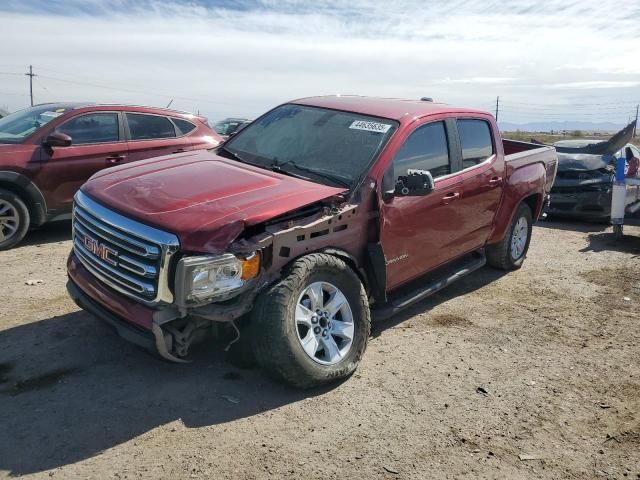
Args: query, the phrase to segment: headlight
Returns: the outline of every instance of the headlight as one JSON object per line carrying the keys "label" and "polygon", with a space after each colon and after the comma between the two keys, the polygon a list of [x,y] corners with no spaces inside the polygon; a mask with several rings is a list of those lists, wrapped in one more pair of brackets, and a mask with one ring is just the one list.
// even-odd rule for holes
{"label": "headlight", "polygon": [[208,300],[225,300],[240,292],[247,282],[258,275],[260,266],[260,257],[258,253],[254,253],[246,257],[237,257],[231,253],[219,256],[202,256],[186,257],[180,260],[177,268],[176,297],[185,304],[198,304]]}

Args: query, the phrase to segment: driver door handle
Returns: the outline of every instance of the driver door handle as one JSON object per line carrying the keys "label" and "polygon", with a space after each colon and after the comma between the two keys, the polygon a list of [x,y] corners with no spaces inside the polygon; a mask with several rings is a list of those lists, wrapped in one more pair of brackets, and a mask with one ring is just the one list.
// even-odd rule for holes
{"label": "driver door handle", "polygon": [[502,177],[497,176],[499,177],[494,177],[489,180],[489,186],[492,187],[499,186],[502,182]]}
{"label": "driver door handle", "polygon": [[458,192],[451,192],[442,198],[442,200],[443,204],[447,205],[460,197],[460,193]]}
{"label": "driver door handle", "polygon": [[172,154],[182,153],[186,151],[184,148],[179,148],[171,153],[174,153]]}
{"label": "driver door handle", "polygon": [[107,157],[106,158],[106,163],[110,165],[116,164],[120,162],[126,158],[125,155],[118,154],[114,154]]}

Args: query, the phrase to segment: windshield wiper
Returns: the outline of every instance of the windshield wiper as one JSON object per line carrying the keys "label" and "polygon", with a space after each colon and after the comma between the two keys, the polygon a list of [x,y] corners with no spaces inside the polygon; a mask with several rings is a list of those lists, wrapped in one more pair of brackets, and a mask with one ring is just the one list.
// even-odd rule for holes
{"label": "windshield wiper", "polygon": [[[275,158],[269,168],[274,171],[288,173],[293,175],[293,173],[285,171],[282,167],[290,165],[296,169],[305,172],[310,173],[324,179],[328,180],[341,186],[347,188],[351,187],[350,183],[341,177],[334,175],[330,173],[316,170],[312,168],[301,165],[291,160],[281,163]],[[309,180],[308,178],[302,177],[301,178]]]}
{"label": "windshield wiper", "polygon": [[254,166],[261,166],[244,159],[242,156],[235,152],[229,149],[223,144],[222,146],[218,147],[218,151],[224,151],[234,159],[247,164]]}

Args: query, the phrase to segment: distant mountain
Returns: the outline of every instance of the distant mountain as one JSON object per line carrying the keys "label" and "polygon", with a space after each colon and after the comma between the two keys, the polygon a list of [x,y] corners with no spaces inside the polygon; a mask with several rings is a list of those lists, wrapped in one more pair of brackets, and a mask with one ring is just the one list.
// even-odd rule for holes
{"label": "distant mountain", "polygon": [[586,132],[617,132],[626,126],[626,124],[609,122],[590,122],[568,121],[554,121],[546,122],[532,122],[520,124],[507,122],[499,122],[499,127],[501,131],[509,131],[544,132],[569,130],[567,131],[580,130]]}

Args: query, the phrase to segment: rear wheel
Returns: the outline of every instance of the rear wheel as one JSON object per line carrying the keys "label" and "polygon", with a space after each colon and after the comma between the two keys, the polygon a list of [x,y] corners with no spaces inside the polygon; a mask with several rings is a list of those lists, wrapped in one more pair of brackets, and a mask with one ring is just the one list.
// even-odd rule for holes
{"label": "rear wheel", "polygon": [[19,197],[11,191],[0,189],[0,250],[6,250],[11,248],[21,241],[27,233],[29,226],[30,218],[28,209],[20,197]]}
{"label": "rear wheel", "polygon": [[486,252],[488,264],[496,268],[507,270],[517,269],[521,267],[526,257],[530,242],[532,230],[532,216],[530,207],[526,204],[522,202],[513,218],[510,227],[507,231],[504,238],[497,244],[487,246]]}
{"label": "rear wheel", "polygon": [[282,280],[261,294],[254,309],[251,327],[257,361],[263,368],[280,379],[292,385],[303,388],[313,387],[348,376],[355,370],[365,350],[370,331],[370,313],[365,290],[358,276],[339,258],[326,254],[311,254],[295,261]]}

